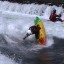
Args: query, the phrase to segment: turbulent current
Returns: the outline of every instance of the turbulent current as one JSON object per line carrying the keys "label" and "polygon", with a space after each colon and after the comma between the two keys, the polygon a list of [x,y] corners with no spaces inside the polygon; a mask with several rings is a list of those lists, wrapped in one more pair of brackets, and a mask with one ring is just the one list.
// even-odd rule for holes
{"label": "turbulent current", "polygon": [[[58,7],[54,6],[51,8],[52,7],[44,4],[40,5],[36,4],[24,4],[12,3],[4,1],[0,1],[0,64],[63,64],[64,62],[64,50],[63,52],[64,48],[64,29],[63,31],[64,27],[64,22],[60,23],[62,22],[59,21],[55,23],[54,23],[50,21],[46,21],[49,19],[48,15],[49,17],[51,10],[52,12],[53,7],[54,8],[58,9],[57,8],[60,10],[57,10],[57,14],[61,13],[63,9],[61,8],[63,7]],[[45,47],[44,45],[40,45],[36,43],[36,39],[35,39],[34,35],[29,36],[26,40],[23,40],[23,38],[26,34],[26,32],[29,28],[30,26],[34,25],[34,20],[36,17],[36,16],[40,17],[43,23],[46,30],[46,37],[47,41]],[[61,18],[63,19],[64,17],[63,13]]]}

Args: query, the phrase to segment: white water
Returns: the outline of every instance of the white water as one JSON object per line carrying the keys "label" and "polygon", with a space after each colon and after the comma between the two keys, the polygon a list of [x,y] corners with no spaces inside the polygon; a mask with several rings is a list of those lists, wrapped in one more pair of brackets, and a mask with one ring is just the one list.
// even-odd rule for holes
{"label": "white water", "polygon": [[0,64],[19,64],[15,62],[10,58],[2,54],[0,54]]}
{"label": "white water", "polygon": [[48,6],[43,4],[42,5],[34,4],[35,3],[31,4],[21,4],[15,3],[11,3],[4,1],[5,2],[0,1],[0,10],[7,11],[18,12],[28,14],[33,14],[42,15],[42,14],[46,8]]}
{"label": "white water", "polygon": [[[26,51],[30,50],[29,51],[42,49],[44,47],[48,47],[52,45],[53,43],[54,45],[53,36],[55,36],[60,38],[64,38],[64,29],[63,31],[64,27],[64,21],[63,23],[59,22],[56,22],[56,23],[45,21],[49,19],[49,16],[53,8],[56,8],[58,12],[56,13],[59,14],[62,12],[62,20],[64,18],[63,11],[62,10],[64,9],[60,10],[61,8],[60,6],[58,11],[58,7],[54,6],[53,7],[42,4],[43,5],[33,4],[24,4],[12,3],[4,1],[5,2],[0,1],[0,34],[3,34],[5,38],[5,39],[8,43],[8,44],[14,48],[15,46],[19,49],[21,50],[22,48],[23,50],[26,54]],[[43,23],[46,30],[47,38],[47,42],[46,46],[36,45],[33,43],[30,48],[27,48],[23,47],[23,48],[18,46],[17,47],[18,43],[23,43],[22,37],[23,38],[25,36],[26,32],[30,26],[32,26],[34,24],[34,20],[36,16],[40,17]],[[34,42],[35,38],[33,34],[32,36],[29,37],[25,40],[28,40]],[[14,61],[11,63],[14,64]],[[5,59],[1,60],[4,61],[4,60]],[[1,56],[3,59],[2,55]],[[1,63],[4,64],[6,63]]]}
{"label": "white water", "polygon": [[[40,17],[44,24],[46,30],[46,34],[49,35],[46,37],[48,37],[47,40],[48,42],[49,40],[49,44],[47,42],[48,47],[51,43],[50,42],[53,42],[53,39],[53,37],[51,36],[58,36],[56,37],[64,38],[64,34],[63,36],[64,30],[63,31],[64,26],[63,23],[59,22],[54,23],[52,22],[45,22],[47,21],[43,19],[47,19],[48,21],[49,17],[50,14],[54,8],[57,9],[58,9],[58,7],[54,6],[49,6],[42,4],[43,5],[33,4],[24,4],[12,3],[4,1],[5,2],[0,1],[0,5],[1,3],[0,8],[0,19],[1,17],[0,24],[1,24],[0,27],[1,25],[0,29],[0,33],[2,33],[8,35],[10,36],[8,37],[14,37],[18,39],[20,41],[22,41],[22,39],[25,35],[27,33],[25,33],[28,29],[28,28],[34,24],[33,22],[36,16],[40,16],[38,17]],[[14,42],[13,40],[8,38],[7,36],[6,38],[9,43]],[[59,7],[59,10],[57,10],[59,15],[61,12],[61,10],[64,10],[60,8],[63,8],[61,7]],[[50,36],[50,38],[51,38],[52,38],[52,39],[50,39],[49,38],[48,36]],[[38,15],[43,15],[41,16]],[[63,18],[63,15],[62,16]],[[11,41],[8,41],[9,40]]]}

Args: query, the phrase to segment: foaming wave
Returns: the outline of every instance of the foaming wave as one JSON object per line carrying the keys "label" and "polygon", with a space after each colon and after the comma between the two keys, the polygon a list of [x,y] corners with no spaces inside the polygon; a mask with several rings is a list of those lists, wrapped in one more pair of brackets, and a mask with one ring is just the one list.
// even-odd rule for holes
{"label": "foaming wave", "polygon": [[8,57],[0,53],[0,64],[19,64],[15,62],[15,61]]}
{"label": "foaming wave", "polygon": [[20,13],[31,14],[42,15],[44,10],[45,10],[47,6],[43,4],[40,5],[32,3],[33,4],[21,4],[15,3],[11,3],[7,1],[0,1],[0,10],[5,11],[20,12]]}
{"label": "foaming wave", "polygon": [[49,35],[47,35],[46,40],[46,45],[44,45],[38,44],[36,41],[36,44],[31,46],[30,51],[35,51],[33,50],[37,51],[41,49],[49,47],[53,44],[54,44],[53,36]]}

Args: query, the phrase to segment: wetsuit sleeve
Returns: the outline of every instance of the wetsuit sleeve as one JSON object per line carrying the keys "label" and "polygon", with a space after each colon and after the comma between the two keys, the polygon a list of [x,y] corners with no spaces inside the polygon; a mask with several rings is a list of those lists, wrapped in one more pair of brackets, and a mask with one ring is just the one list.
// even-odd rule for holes
{"label": "wetsuit sleeve", "polygon": [[57,15],[58,14],[54,15],[57,17],[61,17],[61,14]]}
{"label": "wetsuit sleeve", "polygon": [[30,26],[29,31],[31,28]]}

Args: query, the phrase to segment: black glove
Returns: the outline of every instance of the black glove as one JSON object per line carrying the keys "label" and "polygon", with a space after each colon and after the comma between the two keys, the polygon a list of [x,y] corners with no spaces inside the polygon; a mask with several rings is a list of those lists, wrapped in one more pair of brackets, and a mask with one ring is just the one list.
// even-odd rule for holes
{"label": "black glove", "polygon": [[61,14],[59,14],[59,17],[61,17]]}
{"label": "black glove", "polygon": [[22,39],[24,40],[29,36],[31,35],[27,33],[25,37]]}

